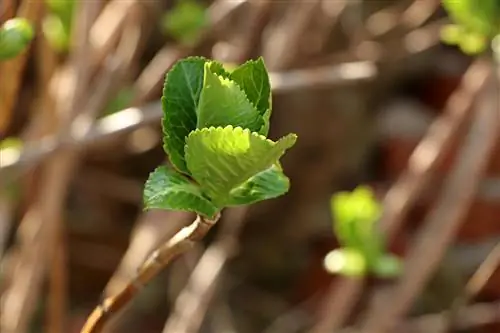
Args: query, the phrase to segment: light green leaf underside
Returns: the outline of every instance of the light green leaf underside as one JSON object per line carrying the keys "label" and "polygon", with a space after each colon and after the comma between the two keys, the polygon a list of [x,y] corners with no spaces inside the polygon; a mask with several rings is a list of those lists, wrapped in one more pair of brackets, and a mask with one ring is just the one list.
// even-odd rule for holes
{"label": "light green leaf underside", "polygon": [[248,98],[253,104],[262,116],[267,111],[271,109],[271,91],[270,80],[263,60],[261,57],[256,60],[250,60],[237,68],[232,72],[230,77],[241,87],[246,94]]}
{"label": "light green leaf underside", "polygon": [[220,210],[214,205],[203,195],[201,189],[195,184],[188,179],[171,168],[164,166],[160,166],[151,173],[145,185],[144,192],[144,203],[146,209],[162,209],[177,210],[193,212],[200,214],[206,217],[212,217]]}
{"label": "light green leaf underside", "polygon": [[288,191],[290,184],[289,179],[283,173],[280,167],[274,164],[272,167],[261,172],[251,178],[243,184],[231,191],[228,206],[246,205],[269,199],[278,197],[284,194]]}
{"label": "light green leaf underside", "polygon": [[234,81],[219,75],[213,73],[210,69],[210,64],[206,63],[204,70],[204,81],[197,111],[198,120],[197,121],[197,128],[201,128],[223,126],[231,125],[249,129],[256,132],[263,126],[263,120],[259,113],[248,99],[244,92]]}
{"label": "light green leaf underside", "polygon": [[168,155],[171,162],[178,170],[184,173],[188,173],[184,157],[185,138],[196,128],[196,112],[203,83],[203,77],[204,65],[207,60],[200,57],[190,57],[177,62],[169,72],[166,77],[163,93],[162,102],[164,115],[163,119],[164,145],[165,150]]}
{"label": "light green leaf underside", "polygon": [[275,164],[288,148],[296,142],[296,135],[291,134],[275,142],[241,127],[226,126],[228,127],[207,128],[193,132],[188,136],[186,147],[186,162],[192,176],[201,186],[205,192],[212,200],[217,205],[222,207],[227,204],[231,190],[241,185],[251,177]]}

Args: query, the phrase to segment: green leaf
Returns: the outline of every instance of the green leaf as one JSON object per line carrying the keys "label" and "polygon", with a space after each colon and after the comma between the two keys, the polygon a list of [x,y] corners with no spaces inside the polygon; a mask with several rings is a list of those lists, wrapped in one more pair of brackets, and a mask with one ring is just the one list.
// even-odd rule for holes
{"label": "green leaf", "polygon": [[203,83],[204,66],[207,60],[200,57],[188,57],[176,63],[166,76],[162,100],[164,116],[162,121],[164,136],[164,147],[172,164],[180,171],[184,173],[189,174],[184,157],[184,151],[185,141],[190,132],[196,129],[197,116],[196,112],[198,105]]}
{"label": "green leaf", "polygon": [[34,37],[34,30],[29,21],[23,18],[14,18],[6,21],[0,28],[0,60],[5,60],[10,59],[18,55],[26,49],[31,41]]}
{"label": "green leaf", "polygon": [[260,113],[262,115],[271,109],[271,89],[269,76],[262,58],[261,56],[256,60],[250,60],[237,68],[231,73],[231,79],[235,81],[243,90],[249,99]]}
{"label": "green leaf", "polygon": [[144,192],[144,201],[146,209],[165,209],[187,211],[197,213],[209,218],[215,216],[220,209],[215,206],[210,200],[203,195],[201,189],[187,178],[168,167],[164,166],[160,166],[151,173],[145,185]]}
{"label": "green leaf", "polygon": [[223,207],[229,200],[231,190],[241,185],[251,177],[267,169],[277,162],[287,149],[293,146],[296,140],[296,135],[290,134],[276,142],[269,140],[262,136],[240,127],[226,126],[228,127],[212,127],[194,131],[188,136],[186,147],[186,159],[188,168],[192,176],[216,205]]}
{"label": "green leaf", "polygon": [[440,31],[440,38],[443,42],[444,43],[450,45],[458,45],[461,39],[465,32],[465,30],[462,26],[454,24],[449,24],[444,26],[443,26]]}
{"label": "green leaf", "polygon": [[289,180],[278,165],[273,165],[272,167],[261,172],[252,177],[242,185],[236,188],[231,191],[229,200],[227,204],[229,206],[246,205],[269,199],[278,197],[286,193],[289,189],[290,184]]}
{"label": "green leaf", "polygon": [[263,123],[262,118],[247,97],[244,92],[234,81],[219,75],[213,73],[210,68],[210,63],[206,63],[204,70],[204,81],[197,111],[198,120],[197,124],[197,128],[215,127],[228,125],[239,126],[243,128],[248,128],[252,131],[257,131],[262,127]]}
{"label": "green leaf", "polygon": [[383,278],[391,278],[400,275],[402,268],[402,261],[398,257],[391,254],[386,254],[388,255],[383,255],[378,258],[372,269],[377,276]]}
{"label": "green leaf", "polygon": [[375,199],[373,193],[369,188],[361,186],[349,193],[343,192],[334,195],[331,200],[331,208],[334,219],[334,227],[335,233],[343,247],[354,248],[363,253],[368,261],[372,262],[383,252],[383,239],[381,235],[375,227],[381,213],[381,207]]}
{"label": "green leaf", "polygon": [[443,0],[442,2],[444,7],[454,21],[462,25],[468,30],[472,32],[481,34],[491,38],[499,31],[500,5],[497,0]]}
{"label": "green leaf", "polygon": [[485,36],[478,34],[470,32],[463,35],[459,43],[460,49],[466,54],[471,55],[475,55],[481,53],[486,50],[488,46],[488,42]]}
{"label": "green leaf", "polygon": [[271,109],[268,109],[264,114],[262,118],[263,120],[263,124],[261,128],[258,132],[259,134],[267,137],[270,127],[270,123]]}
{"label": "green leaf", "polygon": [[208,22],[206,15],[206,9],[199,2],[190,0],[182,0],[177,3],[175,7],[162,17],[162,26],[165,32],[169,33],[183,44],[188,45],[192,45],[197,42],[204,28],[207,26]]}
{"label": "green leaf", "polygon": [[367,263],[363,254],[355,249],[347,248],[343,248],[334,250],[328,253],[324,260],[324,265],[326,270],[331,273],[336,274],[341,274],[346,276],[355,277],[363,277],[367,272],[368,268]]}

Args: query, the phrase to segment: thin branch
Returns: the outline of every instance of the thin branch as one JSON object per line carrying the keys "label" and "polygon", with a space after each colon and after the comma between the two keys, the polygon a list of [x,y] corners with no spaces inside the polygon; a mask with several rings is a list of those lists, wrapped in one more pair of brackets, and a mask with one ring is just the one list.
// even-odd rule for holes
{"label": "thin branch", "polygon": [[[409,160],[407,169],[387,193],[383,202],[384,211],[381,220],[381,227],[389,242],[396,233],[409,209],[423,192],[431,180],[432,173],[443,159],[453,143],[461,128],[468,118],[472,104],[478,92],[483,86],[489,73],[488,64],[483,61],[479,61],[471,65],[463,77],[461,85],[449,99],[443,114],[432,123],[426,135],[413,152]],[[341,327],[347,319],[363,288],[362,281],[344,278],[337,283],[329,293],[324,303],[321,311],[323,315],[311,332],[332,332]],[[336,312],[337,309],[343,310]]]}
{"label": "thin branch", "polygon": [[218,281],[219,281],[226,263],[235,253],[237,244],[237,236],[242,227],[247,209],[247,207],[240,208],[233,208],[228,214],[234,213],[236,216],[233,218],[226,216],[227,220],[224,221],[223,227],[217,241],[207,249],[199,261],[190,278],[186,286],[177,298],[172,315],[167,322],[162,333],[194,333],[198,332],[206,313],[212,298]]}
{"label": "thin branch", "polygon": [[[85,134],[76,138],[72,137],[61,141],[52,136],[45,137],[33,143],[27,143],[25,148],[18,155],[8,159],[0,160],[0,179],[12,177],[22,169],[38,163],[63,149],[72,149],[89,148],[100,145],[112,139],[141,127],[157,123],[162,115],[161,102],[154,102],[141,107],[131,107],[105,117],[95,123]],[[271,72],[270,77],[274,94],[285,93],[307,88],[312,86],[346,84],[373,79],[378,73],[377,67],[372,62],[355,62],[336,65],[282,72]],[[103,94],[103,89],[95,89],[99,94]]]}
{"label": "thin branch", "polygon": [[146,260],[139,270],[135,278],[131,281],[118,293],[105,299],[100,305],[96,307],[90,315],[80,333],[96,333],[101,332],[105,325],[112,315],[117,313],[127,305],[144,285],[152,279],[174,259],[194,246],[195,242],[200,241],[218,220],[221,215],[217,215],[214,219],[210,220],[199,216],[192,224],[182,229],[172,238],[167,242],[158,247]]}
{"label": "thin branch", "polygon": [[387,297],[383,303],[374,305],[369,312],[366,320],[362,326],[362,332],[379,333],[385,332],[398,322],[402,316],[406,313],[414,300],[439,264],[447,247],[452,241],[471,204],[480,180],[485,170],[496,143],[499,126],[498,106],[494,98],[496,91],[491,91],[494,86],[489,79],[489,85],[477,108],[471,128],[461,149],[455,164],[445,182],[444,187],[438,200],[427,218],[423,228],[419,234],[414,245],[408,254],[403,273],[393,290],[386,295]]}
{"label": "thin branch", "polygon": [[491,251],[469,280],[462,295],[457,298],[453,304],[448,315],[448,319],[445,325],[444,331],[451,332],[459,321],[459,317],[466,306],[485,286],[500,264],[500,243],[498,243]]}

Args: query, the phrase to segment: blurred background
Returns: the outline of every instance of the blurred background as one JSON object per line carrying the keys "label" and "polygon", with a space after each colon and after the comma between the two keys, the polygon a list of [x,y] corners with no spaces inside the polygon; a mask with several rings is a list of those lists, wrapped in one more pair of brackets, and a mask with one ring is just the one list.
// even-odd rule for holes
{"label": "blurred background", "polygon": [[[281,161],[292,185],[288,195],[248,207],[226,210],[221,220],[204,241],[170,265],[138,293],[126,310],[114,315],[107,332],[221,333],[364,332],[500,332],[500,275],[496,271],[500,233],[500,157],[494,149],[498,124],[492,65],[487,57],[475,59],[439,42],[440,27],[449,21],[438,0],[313,0],[301,1],[235,0],[87,0],[0,0],[0,23],[15,16],[26,18],[35,25],[35,39],[21,56],[0,63],[0,320],[2,333],[78,333],[93,308],[104,298],[118,292],[136,273],[148,253],[194,219],[192,215],[177,211],[142,211],[142,186],[152,170],[167,160],[161,144],[161,91],[166,71],[181,57],[201,55],[234,65],[262,55],[271,74],[273,94],[272,139],[294,131],[300,139]],[[392,252],[405,258],[405,271],[399,279],[348,279],[329,274],[322,265],[326,253],[339,246],[333,232],[329,200],[335,192],[354,189],[359,183],[372,186],[388,213],[382,220]]]}

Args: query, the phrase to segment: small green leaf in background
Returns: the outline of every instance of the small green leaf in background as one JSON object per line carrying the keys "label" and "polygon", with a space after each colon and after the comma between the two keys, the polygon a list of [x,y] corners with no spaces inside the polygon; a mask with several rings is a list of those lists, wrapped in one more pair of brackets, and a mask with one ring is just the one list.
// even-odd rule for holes
{"label": "small green leaf in background", "polygon": [[331,209],[334,221],[334,231],[343,249],[348,249],[355,251],[363,256],[367,268],[370,272],[380,276],[388,277],[392,275],[398,266],[394,262],[397,258],[391,256],[385,253],[385,244],[383,236],[377,228],[377,223],[381,215],[382,208],[375,198],[374,194],[369,187],[361,186],[350,192],[342,192],[332,196],[331,203]]}
{"label": "small green leaf in background", "polygon": [[26,49],[34,37],[34,31],[32,26],[29,21],[23,18],[14,18],[6,21],[4,24],[0,26],[0,60],[7,60],[15,57]]}
{"label": "small green leaf in background", "polygon": [[[262,59],[252,60],[229,71],[220,63],[200,57],[188,57],[177,62],[166,76],[162,99],[163,117],[162,121],[164,148],[174,169],[169,169],[168,178],[162,168],[161,178],[157,172],[152,173],[146,185],[145,194],[146,208],[155,208],[189,210],[206,215],[211,209],[219,211],[228,206],[245,205],[281,196],[288,191],[290,184],[278,161],[285,152],[295,144],[296,134],[290,134],[276,141],[269,140],[267,136],[271,111],[271,92],[268,72]],[[190,185],[190,190],[179,191],[180,178]],[[172,197],[177,196],[187,198],[189,193],[189,202],[173,201]],[[161,189],[175,184],[175,191]],[[201,209],[200,202],[204,205]]]}
{"label": "small green leaf in background", "polygon": [[189,211],[199,213],[209,218],[215,216],[220,209],[212,204],[202,193],[199,187],[188,179],[174,170],[165,166],[160,166],[150,176],[145,185],[144,196],[145,208],[149,209],[156,208],[174,210]]}
{"label": "small green leaf in background", "polygon": [[203,30],[207,26],[208,22],[206,14],[206,9],[202,4],[197,1],[191,0],[179,0],[175,6],[163,16],[161,23],[163,30],[185,45],[192,45],[198,41]]}
{"label": "small green leaf in background", "polygon": [[117,94],[108,104],[105,108],[104,113],[103,111],[103,116],[107,116],[113,114],[117,112],[125,109],[130,106],[134,97],[134,91],[132,87],[128,86],[120,90]]}
{"label": "small green leaf in background", "polygon": [[443,26],[441,33],[441,38],[444,43],[452,45],[457,45],[465,53],[471,55],[479,54],[485,51],[493,38],[500,33],[500,3],[496,0],[442,0],[443,6],[455,24]]}
{"label": "small green leaf in background", "polygon": [[70,46],[73,22],[73,17],[76,0],[45,0],[48,11],[42,22],[42,30],[45,37],[53,49],[59,52],[68,52]]}
{"label": "small green leaf in background", "polygon": [[346,276],[355,277],[360,277],[364,276],[367,272],[367,264],[364,255],[360,252],[355,249],[345,248],[341,249],[337,249],[330,252],[325,256],[324,263],[325,269],[329,272],[333,274],[341,274]]}

